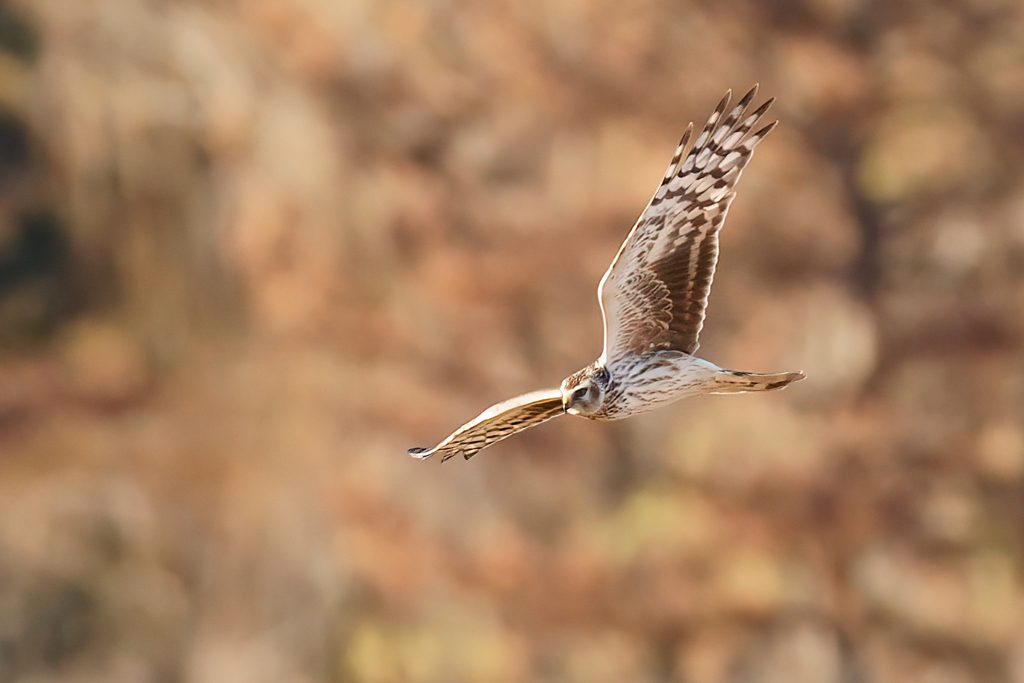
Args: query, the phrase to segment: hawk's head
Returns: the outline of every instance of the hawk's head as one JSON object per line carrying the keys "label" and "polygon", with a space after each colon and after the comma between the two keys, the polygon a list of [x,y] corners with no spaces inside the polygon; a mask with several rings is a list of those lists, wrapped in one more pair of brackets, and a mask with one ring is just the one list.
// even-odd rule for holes
{"label": "hawk's head", "polygon": [[599,410],[603,402],[607,380],[607,370],[592,365],[570,376],[563,381],[560,388],[562,393],[563,410],[571,414],[586,416],[593,414]]}

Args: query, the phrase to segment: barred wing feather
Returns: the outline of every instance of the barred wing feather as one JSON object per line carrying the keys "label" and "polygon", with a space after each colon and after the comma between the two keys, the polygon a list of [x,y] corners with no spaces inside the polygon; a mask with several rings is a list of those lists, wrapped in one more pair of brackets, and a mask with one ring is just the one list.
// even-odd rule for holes
{"label": "barred wing feather", "polygon": [[461,453],[467,460],[482,449],[519,432],[542,423],[563,413],[562,393],[558,388],[533,392],[513,398],[490,407],[474,419],[461,427],[432,449],[415,448],[408,450],[415,458],[424,459],[438,453],[442,454],[442,462]]}
{"label": "barred wing feather", "polygon": [[653,350],[676,350],[691,354],[696,351],[718,256],[718,235],[734,195],[734,189],[757,144],[773,129],[774,122],[751,134],[754,127],[774,101],[770,100],[744,118],[745,111],[758,91],[756,85],[727,113],[731,90],[716,108],[688,153],[684,155],[694,127],[691,123],[679,144],[656,193],[626,239],[599,285],[598,293],[605,324],[604,362],[611,363],[620,358]]}

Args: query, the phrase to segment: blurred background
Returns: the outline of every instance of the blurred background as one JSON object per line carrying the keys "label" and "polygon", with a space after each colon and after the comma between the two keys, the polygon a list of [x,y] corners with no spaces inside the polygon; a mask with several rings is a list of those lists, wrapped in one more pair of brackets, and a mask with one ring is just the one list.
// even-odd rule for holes
{"label": "blurred background", "polygon": [[[1024,4],[1014,0],[725,0],[713,3],[661,0],[8,0],[0,5],[0,682],[305,683],[671,683],[1024,683]],[[687,121],[703,122],[728,87],[741,93],[756,81],[781,122],[746,171],[726,229],[701,355],[724,366],[753,371],[805,370],[809,379],[781,393],[693,399],[620,424],[558,419],[463,462],[413,461],[405,449],[433,444],[491,403],[557,382],[601,353],[597,282],[655,187]]]}

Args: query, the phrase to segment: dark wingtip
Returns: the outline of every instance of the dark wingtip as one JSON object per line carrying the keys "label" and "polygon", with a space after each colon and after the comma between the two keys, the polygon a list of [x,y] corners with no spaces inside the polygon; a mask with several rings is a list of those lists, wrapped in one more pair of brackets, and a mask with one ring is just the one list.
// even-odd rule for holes
{"label": "dark wingtip", "polygon": [[730,87],[726,92],[716,109],[716,112],[723,113],[727,109],[732,97],[733,93],[732,89]]}
{"label": "dark wingtip", "polygon": [[740,104],[745,105],[749,104],[753,99],[756,95],[759,89],[759,83],[755,83],[747,92],[740,101]]}
{"label": "dark wingtip", "polygon": [[772,132],[779,122],[778,121],[774,121],[769,124],[763,127],[757,131],[749,137],[756,139],[762,139]]}
{"label": "dark wingtip", "polygon": [[408,449],[408,453],[414,457],[423,460],[429,458],[432,454],[429,449],[425,448],[416,447]]}
{"label": "dark wingtip", "polygon": [[784,388],[795,382],[803,380],[806,377],[802,371],[794,372],[786,373],[784,379],[766,385],[765,390],[770,391]]}
{"label": "dark wingtip", "polygon": [[775,103],[776,99],[775,97],[771,97],[762,104],[752,115],[759,118],[765,114],[771,107]]}

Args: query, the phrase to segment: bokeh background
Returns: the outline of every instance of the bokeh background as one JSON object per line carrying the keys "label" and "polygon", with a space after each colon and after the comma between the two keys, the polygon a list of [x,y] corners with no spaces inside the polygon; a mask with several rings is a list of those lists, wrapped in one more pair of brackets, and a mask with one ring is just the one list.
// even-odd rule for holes
{"label": "bokeh background", "polygon": [[[1011,0],[725,0],[713,3],[661,0],[6,0],[0,16],[0,681],[151,683],[514,683],[1024,683],[1024,4]],[[726,367],[758,371],[804,369],[809,379],[781,393],[693,399],[621,424],[559,419],[491,449],[470,462],[414,462],[405,448],[432,444],[493,401],[557,383],[601,352],[596,283],[655,186],[687,121],[702,123],[727,88],[742,92],[757,81],[781,122],[747,169],[727,226],[701,354]]]}

